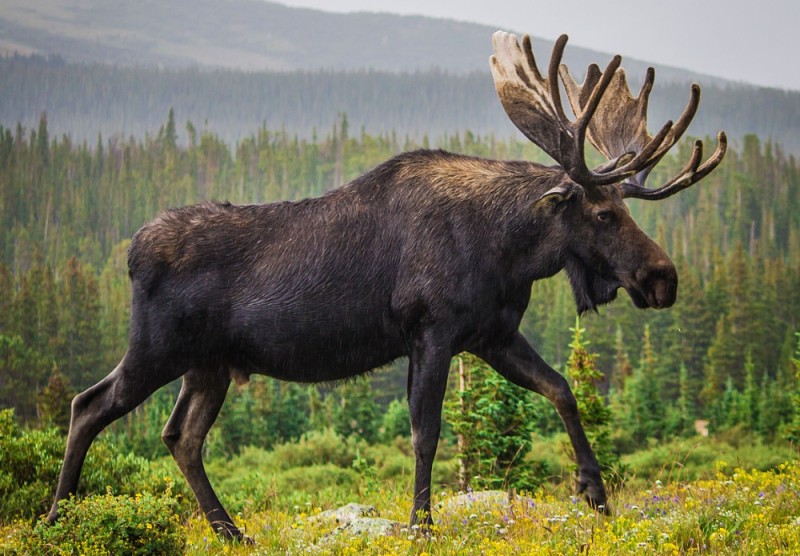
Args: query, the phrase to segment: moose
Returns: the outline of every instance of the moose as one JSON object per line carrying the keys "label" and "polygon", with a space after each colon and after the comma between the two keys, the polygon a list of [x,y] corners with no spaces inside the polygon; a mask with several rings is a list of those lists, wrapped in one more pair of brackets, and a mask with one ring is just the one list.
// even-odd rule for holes
{"label": "moose", "polygon": [[[243,206],[215,202],[168,210],[136,232],[127,254],[132,292],[129,346],[120,363],[103,379],[74,398],[64,460],[49,520],[57,520],[59,501],[75,493],[86,452],[98,434],[166,384],[182,376],[181,389],[162,436],[213,529],[227,539],[242,539],[242,534],[220,502],[207,477],[200,451],[222,405],[231,382],[244,383],[254,373],[304,383],[342,380],[371,371],[402,356],[409,357],[407,388],[415,466],[411,524],[431,524],[431,472],[441,428],[441,413],[451,358],[464,350],[477,355],[509,381],[548,398],[564,422],[577,462],[577,490],[596,511],[609,512],[599,466],[582,426],[575,399],[566,380],[543,361],[518,330],[534,282],[565,270],[580,314],[613,300],[622,287],[638,308],[668,308],[677,300],[677,271],[665,252],[634,223],[623,199],[662,200],[692,185],[720,165],[726,150],[726,135],[720,131],[715,152],[703,162],[703,143],[696,140],[689,160],[676,177],[653,189],[645,185],[649,172],[682,136],[698,109],[700,88],[692,84],[688,104],[676,122],[667,122],[654,136],[647,131],[646,112],[655,72],[649,68],[638,96],[632,96],[617,55],[603,71],[590,65],[582,84],[576,82],[561,61],[568,37],[562,35],[555,43],[546,76],[537,69],[530,38],[497,31],[493,37],[492,75],[502,106],[518,129],[558,163],[550,167],[530,162],[488,160],[436,150],[421,150],[400,154],[341,187],[314,199]],[[586,138],[608,161],[589,169],[584,152]],[[565,115],[564,92],[575,118]]]}

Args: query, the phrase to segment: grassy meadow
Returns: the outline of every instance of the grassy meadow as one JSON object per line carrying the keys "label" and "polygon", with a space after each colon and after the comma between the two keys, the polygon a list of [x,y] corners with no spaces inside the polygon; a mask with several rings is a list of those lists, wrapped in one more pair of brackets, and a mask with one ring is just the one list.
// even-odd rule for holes
{"label": "grassy meadow", "polygon": [[[407,439],[399,439],[393,444],[366,445],[342,439],[330,431],[265,450],[251,447],[231,459],[211,459],[208,473],[233,517],[253,543],[228,543],[217,537],[199,512],[189,490],[172,461],[116,456],[106,440],[101,440],[94,460],[88,460],[85,475],[91,483],[118,482],[68,501],[57,526],[47,526],[40,517],[12,519],[0,526],[0,554],[355,554],[462,555],[548,554],[800,554],[800,463],[792,446],[766,445],[747,434],[713,439],[697,437],[656,445],[623,458],[627,479],[613,488],[610,498],[612,516],[597,515],[572,492],[569,462],[562,437],[543,439],[533,447],[536,457],[548,456],[554,476],[535,492],[519,492],[473,504],[455,503],[459,496],[450,485],[455,484],[457,464],[452,447],[443,444],[435,466],[434,527],[428,532],[408,528],[413,461]],[[390,532],[373,537],[336,531],[337,522],[313,519],[317,514],[352,502],[374,506],[382,518],[398,522]],[[39,497],[48,495],[44,482]],[[19,446],[30,445],[23,436]]]}

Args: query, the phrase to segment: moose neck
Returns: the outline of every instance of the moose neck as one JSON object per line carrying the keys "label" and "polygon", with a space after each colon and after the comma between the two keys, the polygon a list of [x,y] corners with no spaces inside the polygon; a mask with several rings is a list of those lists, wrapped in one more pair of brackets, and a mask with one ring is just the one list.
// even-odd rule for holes
{"label": "moose neck", "polygon": [[535,280],[554,275],[564,267],[565,256],[557,241],[566,232],[560,229],[560,221],[557,217],[534,210],[535,202],[543,193],[567,180],[565,172],[559,167],[549,167],[525,161],[499,161],[453,154],[442,151],[422,151],[403,154],[395,160],[394,187],[399,185],[414,192],[411,196],[403,197],[403,201],[414,203],[414,212],[432,214],[435,220],[443,219],[448,221],[453,234],[458,234],[462,243],[484,251],[479,255],[489,261],[508,279],[529,285]]}

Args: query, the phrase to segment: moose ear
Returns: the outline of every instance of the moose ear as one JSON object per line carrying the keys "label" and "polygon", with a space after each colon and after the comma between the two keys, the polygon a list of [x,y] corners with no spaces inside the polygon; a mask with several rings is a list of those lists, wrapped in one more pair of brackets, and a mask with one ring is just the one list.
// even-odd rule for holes
{"label": "moose ear", "polygon": [[580,186],[573,184],[565,186],[558,186],[551,189],[540,196],[533,204],[535,210],[540,211],[551,212],[562,209],[565,205],[564,203],[570,199],[580,190]]}

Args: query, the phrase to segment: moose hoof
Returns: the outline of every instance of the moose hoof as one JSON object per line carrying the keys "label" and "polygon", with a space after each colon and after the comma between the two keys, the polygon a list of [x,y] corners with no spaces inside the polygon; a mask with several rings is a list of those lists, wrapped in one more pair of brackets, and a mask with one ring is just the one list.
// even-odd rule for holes
{"label": "moose hoof", "polygon": [[577,490],[579,495],[582,495],[590,507],[596,511],[605,515],[612,514],[608,505],[606,492],[599,471],[581,471],[578,476]]}
{"label": "moose hoof", "polygon": [[216,531],[218,535],[227,541],[247,545],[255,545],[255,540],[251,537],[243,534],[242,531],[230,523],[221,522],[219,523],[214,523],[213,527]]}
{"label": "moose hoof", "polygon": [[52,525],[56,522],[59,516],[57,504],[54,504],[53,508],[50,511],[45,520],[47,524]]}
{"label": "moose hoof", "polygon": [[223,534],[222,537],[227,541],[237,544],[252,546],[256,544],[254,539],[251,537],[242,533],[237,529],[235,533],[231,532],[230,534]]}

